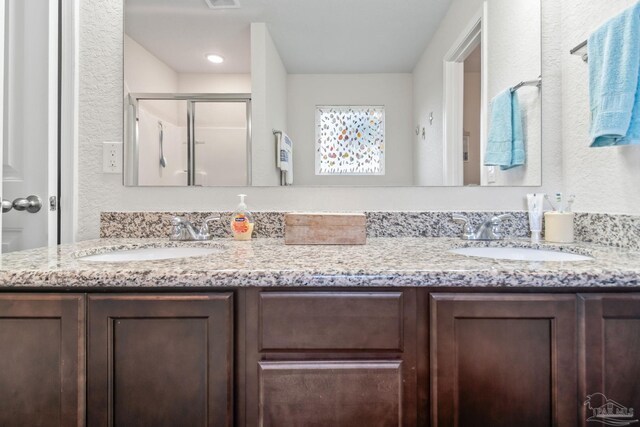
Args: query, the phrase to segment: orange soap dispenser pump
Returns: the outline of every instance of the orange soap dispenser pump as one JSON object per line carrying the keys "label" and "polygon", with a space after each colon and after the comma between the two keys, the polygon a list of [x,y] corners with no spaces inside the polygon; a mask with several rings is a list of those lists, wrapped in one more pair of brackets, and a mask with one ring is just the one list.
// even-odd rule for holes
{"label": "orange soap dispenser pump", "polygon": [[245,203],[246,194],[239,194],[240,202],[235,212],[233,213],[230,224],[232,233],[235,240],[251,240],[254,227],[254,222],[253,215],[247,210],[247,206]]}

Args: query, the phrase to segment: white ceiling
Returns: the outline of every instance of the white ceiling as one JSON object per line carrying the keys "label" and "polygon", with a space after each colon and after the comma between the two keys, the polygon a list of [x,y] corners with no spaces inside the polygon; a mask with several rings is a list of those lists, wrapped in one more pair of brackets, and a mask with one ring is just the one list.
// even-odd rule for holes
{"label": "white ceiling", "polygon": [[[378,73],[411,72],[449,6],[449,0],[240,0],[240,9],[210,10],[204,0],[125,0],[125,29],[127,34],[178,72],[250,73],[250,22],[266,22],[273,39],[289,73]],[[203,56],[207,53],[215,53],[225,57],[225,63],[218,65],[210,64]]]}

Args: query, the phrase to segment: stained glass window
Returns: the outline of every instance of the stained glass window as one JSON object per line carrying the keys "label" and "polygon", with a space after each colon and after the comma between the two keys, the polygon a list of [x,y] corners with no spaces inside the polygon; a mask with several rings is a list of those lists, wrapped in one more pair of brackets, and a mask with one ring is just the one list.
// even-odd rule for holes
{"label": "stained glass window", "polygon": [[385,175],[385,114],[384,107],[376,106],[316,106],[316,134],[315,163],[316,175]]}

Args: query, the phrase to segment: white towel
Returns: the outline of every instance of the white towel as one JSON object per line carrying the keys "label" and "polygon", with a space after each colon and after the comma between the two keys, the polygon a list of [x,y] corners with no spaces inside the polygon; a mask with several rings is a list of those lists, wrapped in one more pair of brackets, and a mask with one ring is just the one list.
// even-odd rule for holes
{"label": "white towel", "polygon": [[285,185],[293,185],[293,142],[286,133],[283,132],[278,140],[279,145],[278,148],[279,157],[278,155],[278,166],[285,176]]}

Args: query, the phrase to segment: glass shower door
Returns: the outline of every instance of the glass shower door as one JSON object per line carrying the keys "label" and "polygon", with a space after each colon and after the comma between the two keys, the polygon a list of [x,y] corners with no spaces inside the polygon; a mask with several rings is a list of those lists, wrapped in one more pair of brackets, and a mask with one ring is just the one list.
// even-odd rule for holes
{"label": "glass shower door", "polygon": [[249,101],[208,101],[194,101],[192,106],[194,146],[195,186],[250,186],[250,168]]}
{"label": "glass shower door", "polygon": [[136,122],[137,153],[133,153],[137,170],[138,186],[187,186],[188,173],[187,168],[187,101],[181,100],[141,100],[138,104]]}

